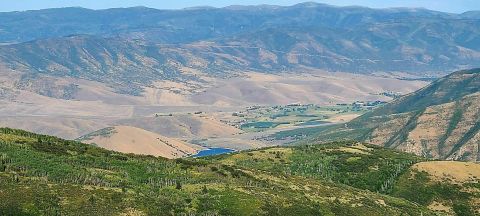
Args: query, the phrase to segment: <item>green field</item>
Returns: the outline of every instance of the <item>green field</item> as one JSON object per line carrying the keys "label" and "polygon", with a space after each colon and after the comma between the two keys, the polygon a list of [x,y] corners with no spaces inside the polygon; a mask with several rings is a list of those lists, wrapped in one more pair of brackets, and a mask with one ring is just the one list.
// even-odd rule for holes
{"label": "green field", "polygon": [[280,106],[264,107],[258,106],[249,108],[243,111],[232,114],[242,120],[239,126],[241,129],[249,132],[256,131],[262,131],[275,128],[280,126],[284,127],[322,125],[320,124],[328,123],[328,119],[339,115],[352,114],[362,114],[382,104],[375,104],[362,106],[351,104],[342,104],[326,106],[311,105],[294,105]]}

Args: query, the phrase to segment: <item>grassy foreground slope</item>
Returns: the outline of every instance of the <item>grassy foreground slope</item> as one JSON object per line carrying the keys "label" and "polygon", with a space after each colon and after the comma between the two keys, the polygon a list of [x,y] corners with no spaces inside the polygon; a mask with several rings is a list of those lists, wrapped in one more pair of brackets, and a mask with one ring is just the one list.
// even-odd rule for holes
{"label": "grassy foreground slope", "polygon": [[391,193],[392,196],[401,197],[422,205],[426,206],[440,215],[457,215],[461,216],[480,215],[480,164],[468,162],[444,161],[419,162],[413,166],[401,175],[399,179]]}
{"label": "grassy foreground slope", "polygon": [[328,142],[345,139],[362,141],[386,147],[393,148],[426,157],[440,159],[449,159],[469,161],[480,161],[480,151],[479,147],[480,137],[480,69],[472,69],[453,73],[434,82],[430,85],[418,91],[398,99],[384,106],[357,118],[344,125],[339,125],[324,129],[307,142]]}
{"label": "grassy foreground slope", "polygon": [[4,128],[0,132],[0,215],[190,215],[422,215],[433,215],[426,207],[403,199],[389,196],[397,177],[404,172],[412,163],[422,160],[415,156],[370,146],[356,145],[347,142],[315,147],[274,148],[201,159],[194,158],[171,160],[160,158],[123,154],[80,143],[22,131]]}

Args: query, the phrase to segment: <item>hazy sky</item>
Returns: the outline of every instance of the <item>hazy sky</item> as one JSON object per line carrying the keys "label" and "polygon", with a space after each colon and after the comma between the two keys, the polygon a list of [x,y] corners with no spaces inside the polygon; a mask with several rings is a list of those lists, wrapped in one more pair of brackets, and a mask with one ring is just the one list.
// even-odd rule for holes
{"label": "hazy sky", "polygon": [[[286,5],[291,5],[302,2],[309,1],[289,0],[201,0],[0,0],[0,11],[18,11],[51,8],[77,6],[95,9],[99,9],[121,7],[144,6],[162,9],[176,9],[195,6],[210,6],[221,7],[231,5],[252,5],[263,4]],[[343,6],[348,5],[357,5],[377,8],[394,7],[422,7],[434,10],[457,13],[473,10],[480,10],[480,0],[317,0],[317,2]]]}

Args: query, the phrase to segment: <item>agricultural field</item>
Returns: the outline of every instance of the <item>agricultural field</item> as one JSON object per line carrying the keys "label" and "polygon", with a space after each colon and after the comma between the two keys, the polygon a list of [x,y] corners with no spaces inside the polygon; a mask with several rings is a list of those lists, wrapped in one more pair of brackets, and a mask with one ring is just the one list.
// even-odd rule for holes
{"label": "agricultural field", "polygon": [[247,132],[254,132],[263,131],[276,128],[286,128],[312,126],[316,126],[331,123],[345,122],[354,118],[385,103],[381,101],[376,101],[374,102],[357,102],[350,104],[339,104],[326,106],[322,106],[311,104],[306,105],[294,104],[283,106],[252,106],[243,111],[235,112],[232,115],[234,118],[226,122]]}
{"label": "agricultural field", "polygon": [[234,133],[224,134],[221,136],[205,136],[192,138],[188,142],[205,147],[224,148],[237,150],[256,149],[264,147],[282,145],[295,141],[304,137],[306,133],[313,134],[317,132],[328,125],[336,125],[341,124],[361,115],[377,107],[382,106],[385,102],[381,101],[363,102],[358,101],[350,104],[320,105],[308,104],[293,104],[281,106],[252,106],[237,110],[194,113],[191,115],[197,115],[204,118],[213,119],[226,125],[222,128],[233,128],[239,130]]}

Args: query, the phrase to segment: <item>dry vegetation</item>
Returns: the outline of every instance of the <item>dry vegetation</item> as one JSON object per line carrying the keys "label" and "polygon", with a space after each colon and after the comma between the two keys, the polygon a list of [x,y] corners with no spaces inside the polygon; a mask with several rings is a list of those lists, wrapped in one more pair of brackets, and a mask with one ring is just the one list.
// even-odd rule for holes
{"label": "dry vegetation", "polygon": [[115,127],[103,129],[80,138],[78,140],[89,144],[93,144],[106,149],[126,153],[131,153],[145,155],[161,156],[165,158],[176,158],[189,156],[195,154],[200,147],[196,146],[196,147],[176,139],[170,138],[151,132],[138,128],[127,126],[115,126]]}
{"label": "dry vegetation", "polygon": [[425,157],[446,160],[478,161],[480,157],[479,145],[480,139],[480,69],[472,69],[453,73],[434,82],[430,85],[416,92],[400,98],[388,104],[355,119],[342,126],[334,126],[319,132],[313,140],[317,142],[324,142],[342,139],[353,139],[367,142],[416,154]]}

